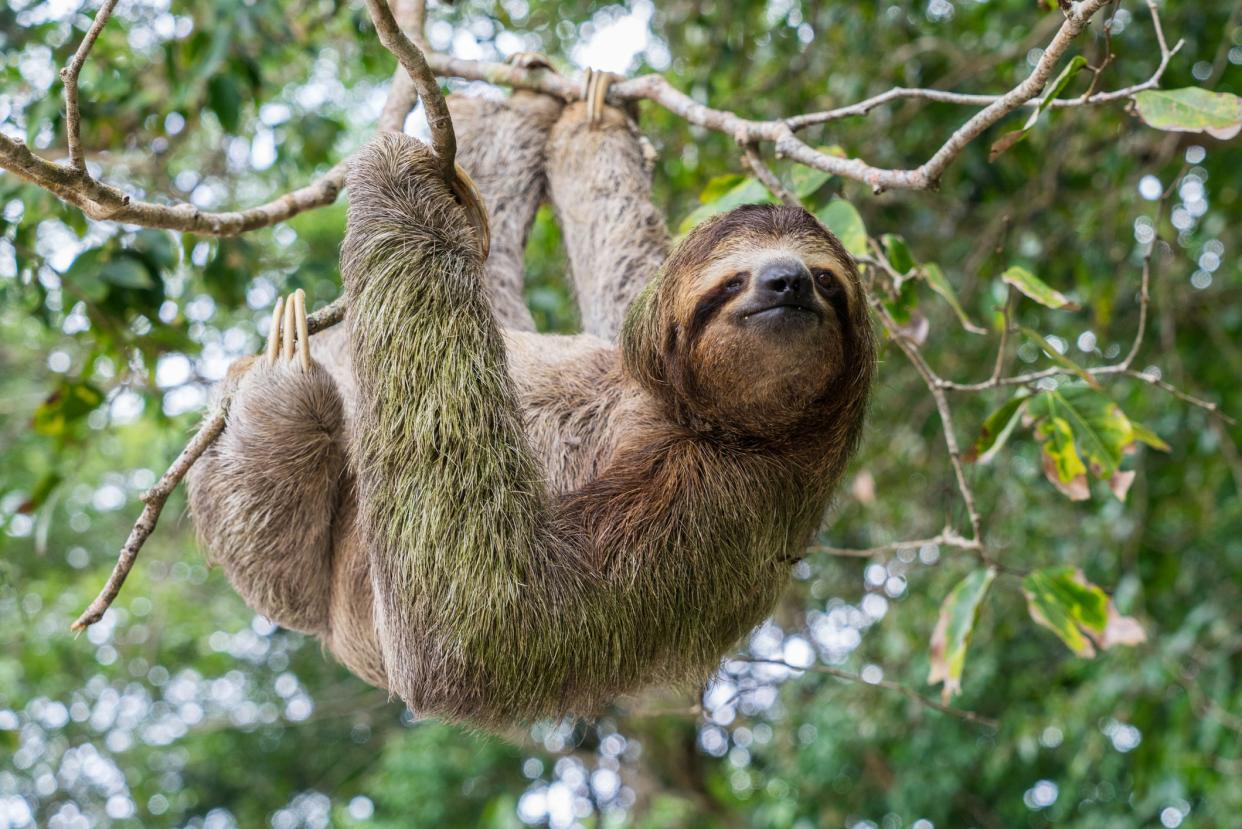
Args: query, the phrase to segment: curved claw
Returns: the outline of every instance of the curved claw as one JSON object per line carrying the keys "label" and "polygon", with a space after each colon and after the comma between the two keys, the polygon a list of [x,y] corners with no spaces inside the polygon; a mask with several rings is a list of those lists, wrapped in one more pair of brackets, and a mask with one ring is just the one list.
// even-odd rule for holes
{"label": "curved claw", "polygon": [[456,176],[451,188],[458,200],[465,210],[467,218],[473,228],[479,241],[482,259],[486,260],[490,251],[490,226],[487,210],[482,196],[475,183],[460,164],[455,164]]}
{"label": "curved claw", "polygon": [[309,335],[305,299],[305,292],[299,288],[294,294],[296,329],[298,344],[298,349],[301,365],[304,370],[310,370],[311,362],[309,347]]}
{"label": "curved claw", "polygon": [[284,313],[284,297],[278,297],[272,315],[266,350],[266,356],[268,364],[274,364],[279,354]]}
{"label": "curved claw", "polygon": [[584,77],[583,98],[587,107],[587,124],[593,128],[599,125],[602,121],[608,90],[614,82],[621,79],[621,76],[608,72],[588,68]]}
{"label": "curved claw", "polygon": [[307,370],[312,366],[309,348],[309,333],[306,313],[305,294],[301,288],[287,298],[279,297],[273,310],[265,354],[268,365],[274,365],[278,359],[293,360],[296,348],[303,370]]}

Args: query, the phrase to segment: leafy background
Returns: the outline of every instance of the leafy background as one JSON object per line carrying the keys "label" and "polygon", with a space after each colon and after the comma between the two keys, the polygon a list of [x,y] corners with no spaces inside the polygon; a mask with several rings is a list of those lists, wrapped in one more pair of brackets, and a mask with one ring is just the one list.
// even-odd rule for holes
{"label": "leafy background", "polygon": [[[1072,374],[1032,389],[1009,441],[967,468],[1000,573],[992,579],[972,552],[930,545],[853,559],[817,553],[801,565],[781,607],[739,652],[860,675],[866,682],[741,660],[729,662],[702,701],[665,694],[624,701],[596,726],[545,724],[503,741],[419,720],[327,660],[314,643],[254,616],[200,557],[179,494],[112,612],[79,639],[67,627],[103,581],[147,488],[181,446],[230,360],[254,350],[275,294],[303,287],[316,306],[335,298],[344,202],[239,238],[220,240],[100,224],[6,174],[0,193],[0,826],[573,826],[799,827],[1230,826],[1241,813],[1242,467],[1237,428],[1142,381],[1109,377],[1092,393]],[[1199,134],[1154,131],[1122,106],[1046,111],[1023,139],[990,163],[987,145],[1026,122],[1021,112],[992,130],[951,167],[937,193],[885,193],[776,166],[825,219],[895,238],[879,248],[912,268],[887,310],[928,332],[921,352],[944,378],[985,379],[995,359],[995,329],[1016,267],[1066,296],[1079,310],[1018,301],[1014,370],[1116,362],[1134,338],[1141,259],[1152,249],[1152,315],[1136,367],[1242,414],[1242,278],[1237,145]],[[114,182],[214,209],[250,205],[304,183],[353,150],[369,135],[393,67],[354,2],[226,0],[211,4],[123,1],[81,76],[87,157]],[[893,2],[604,3],[464,0],[431,8],[431,43],[470,58],[539,48],[566,67],[595,63],[613,37],[637,44],[626,72],[659,71],[701,100],[766,119],[849,102],[897,85],[999,92],[1024,77],[1059,15],[1028,0]],[[821,542],[854,549],[922,537],[965,523],[933,400],[898,348],[886,345],[867,438]],[[54,159],[65,155],[57,74],[90,20],[79,3],[11,0],[0,8],[0,128]],[[660,152],[655,191],[675,230],[700,207],[747,186],[732,141],[646,106],[641,121]],[[1122,503],[1098,474],[1050,483],[1041,457],[1057,445],[1049,399],[1101,394],[1153,439],[1108,441],[1110,463],[1136,475]],[[1242,85],[1242,32],[1239,3],[1160,4],[1169,38],[1186,40],[1162,85],[1237,92]],[[810,132],[813,141],[888,164],[916,164],[968,115],[961,107],[905,102]],[[545,330],[573,330],[557,230],[545,211],[530,242],[528,300]],[[1144,81],[1159,56],[1145,6],[1131,1],[1116,7],[1106,89]],[[965,665],[955,706],[997,721],[996,729],[944,715],[878,682],[926,693],[934,633]],[[952,396],[959,440],[969,447],[986,424],[1008,423],[1004,390]],[[1146,643],[1077,656],[1108,621],[1108,602],[1146,631]],[[932,286],[947,284],[983,335],[969,333]],[[1032,621],[1026,596],[1061,620],[1057,635]],[[1104,44],[1098,22],[1076,46],[1094,63]],[[1071,424],[1070,445],[1089,462],[1089,440]],[[1089,80],[1079,72],[1061,96],[1081,95]]]}

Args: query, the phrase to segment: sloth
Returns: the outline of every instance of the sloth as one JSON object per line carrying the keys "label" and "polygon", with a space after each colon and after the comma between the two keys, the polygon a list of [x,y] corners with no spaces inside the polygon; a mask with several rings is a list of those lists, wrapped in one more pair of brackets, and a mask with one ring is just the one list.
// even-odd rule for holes
{"label": "sloth", "polygon": [[[251,607],[282,626],[315,635],[350,671],[398,696],[418,714],[497,730],[545,717],[592,716],[619,696],[651,687],[701,684],[733,646],[770,612],[818,525],[860,436],[875,360],[873,337],[858,270],[838,239],[801,208],[747,205],[701,223],[670,251],[664,219],[652,202],[640,139],[626,114],[522,92],[502,101],[457,97],[450,102],[460,144],[458,161],[474,180],[491,218],[491,251],[485,260],[465,210],[441,177],[433,150],[405,134],[381,134],[357,156],[348,177],[348,225],[340,262],[349,308],[345,326],[308,338],[301,292],[276,307],[267,353],[235,363],[221,389],[231,399],[226,430],[190,473],[190,508],[203,546]],[[523,249],[536,209],[549,199],[562,230],[584,333],[562,337],[537,333],[521,296]]]}

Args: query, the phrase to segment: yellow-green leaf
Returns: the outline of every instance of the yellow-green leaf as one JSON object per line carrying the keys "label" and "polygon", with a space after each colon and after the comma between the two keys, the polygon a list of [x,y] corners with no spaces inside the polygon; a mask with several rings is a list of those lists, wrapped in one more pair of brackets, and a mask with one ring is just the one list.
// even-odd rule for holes
{"label": "yellow-green leaf", "polygon": [[982,604],[983,599],[996,574],[993,568],[975,570],[958,583],[943,601],[930,644],[930,667],[927,682],[931,684],[943,683],[942,700],[947,704],[954,694],[960,693],[965,657]]}
{"label": "yellow-green leaf", "polygon": [[1233,137],[1242,131],[1242,98],[1228,92],[1213,92],[1195,86],[1171,90],[1147,90],[1136,94],[1134,98],[1139,116],[1150,126],[1161,130],[1179,132],[1205,132],[1219,139],[1225,140]]}
{"label": "yellow-green leaf", "polygon": [[700,203],[709,204],[721,198],[733,188],[746,181],[746,177],[736,173],[728,173],[711,178],[700,194]]}
{"label": "yellow-green leaf", "polygon": [[1052,631],[1077,655],[1089,658],[1095,656],[1095,646],[1105,649],[1118,645],[1134,645],[1146,640],[1146,634],[1135,618],[1121,616],[1104,592],[1086,579],[1081,571],[1071,566],[1038,569],[1023,578],[1022,587],[1032,619]]}
{"label": "yellow-green leaf", "polygon": [[1061,417],[1049,417],[1039,423],[1035,431],[1036,437],[1040,440],[1045,477],[1063,494],[1075,501],[1086,500],[1090,495],[1086,474],[1086,467],[1078,453],[1073,440],[1073,433],[1068,422]]}
{"label": "yellow-green leaf", "polygon": [[1151,447],[1160,451],[1167,452],[1171,451],[1171,447],[1154,432],[1141,424],[1130,421],[1134,438],[1139,441]]}
{"label": "yellow-green leaf", "polygon": [[1049,308],[1058,309],[1076,310],[1080,307],[1061,293],[1052,288],[1039,278],[1021,266],[1010,266],[1002,276],[1002,281],[1012,286],[1029,298]]}
{"label": "yellow-green leaf", "polygon": [[850,202],[835,196],[831,201],[816,213],[817,218],[842,241],[848,252],[856,256],[867,254],[867,232],[861,216]]}

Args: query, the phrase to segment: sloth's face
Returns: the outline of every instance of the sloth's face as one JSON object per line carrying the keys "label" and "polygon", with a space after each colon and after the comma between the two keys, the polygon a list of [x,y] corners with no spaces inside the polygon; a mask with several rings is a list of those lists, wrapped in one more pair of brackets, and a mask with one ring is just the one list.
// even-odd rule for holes
{"label": "sloth's face", "polygon": [[816,401],[828,393],[851,357],[850,339],[856,335],[856,316],[864,300],[855,267],[842,245],[807,214],[787,208],[766,208],[768,221],[738,222],[731,232],[721,233],[696,266],[678,272],[673,312],[682,390],[706,416],[749,430],[776,427],[799,420]]}

